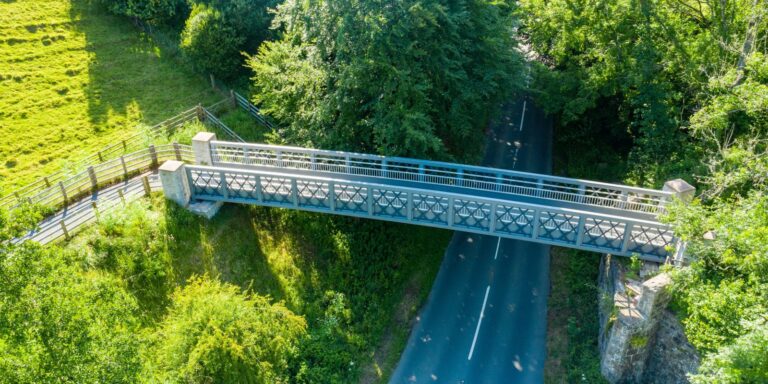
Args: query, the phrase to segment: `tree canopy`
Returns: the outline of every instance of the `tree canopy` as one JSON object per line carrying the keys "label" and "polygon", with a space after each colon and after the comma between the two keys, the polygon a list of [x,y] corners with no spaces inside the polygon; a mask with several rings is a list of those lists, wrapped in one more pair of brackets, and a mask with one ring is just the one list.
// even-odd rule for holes
{"label": "tree canopy", "polygon": [[254,72],[254,97],[264,110],[284,125],[283,136],[287,142],[340,149],[353,149],[392,155],[466,159],[478,154],[489,118],[500,102],[520,87],[523,70],[513,37],[512,2],[473,0],[387,2],[383,1],[329,0],[306,2],[289,0],[278,6],[275,22],[283,35],[279,40],[266,42],[249,62]]}

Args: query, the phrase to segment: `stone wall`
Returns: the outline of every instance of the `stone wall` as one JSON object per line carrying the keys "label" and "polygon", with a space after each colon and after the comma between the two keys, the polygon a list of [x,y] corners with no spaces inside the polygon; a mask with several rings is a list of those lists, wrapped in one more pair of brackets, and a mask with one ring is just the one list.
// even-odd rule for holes
{"label": "stone wall", "polygon": [[606,379],[612,383],[687,383],[686,373],[695,371],[698,366],[698,357],[694,349],[688,342],[677,319],[665,308],[670,298],[666,289],[670,282],[669,275],[658,272],[658,265],[645,264],[637,277],[629,278],[625,267],[609,255],[605,255],[601,260],[599,284],[600,298],[600,329],[599,342],[601,358],[601,370]]}

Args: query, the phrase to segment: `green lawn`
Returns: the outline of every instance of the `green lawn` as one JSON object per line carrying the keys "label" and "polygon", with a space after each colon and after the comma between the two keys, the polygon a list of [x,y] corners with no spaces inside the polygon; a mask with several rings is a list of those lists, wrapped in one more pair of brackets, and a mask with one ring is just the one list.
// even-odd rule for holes
{"label": "green lawn", "polygon": [[199,103],[210,104],[221,97],[212,91],[203,76],[194,73],[169,56],[147,37],[141,34],[127,19],[109,15],[91,6],[87,0],[23,0],[0,3],[0,134],[0,195],[6,195],[10,190],[65,167],[69,162],[93,153],[117,137],[134,130],[139,123],[153,124]]}

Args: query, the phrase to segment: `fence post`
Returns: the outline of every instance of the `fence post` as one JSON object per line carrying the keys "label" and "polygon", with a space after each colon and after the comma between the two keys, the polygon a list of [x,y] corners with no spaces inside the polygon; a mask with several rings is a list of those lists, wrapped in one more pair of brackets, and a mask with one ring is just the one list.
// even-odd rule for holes
{"label": "fence post", "polygon": [[65,239],[67,239],[67,241],[70,237],[69,238],[69,233],[63,220],[61,221],[60,222],[60,226],[64,235]]}
{"label": "fence post", "polygon": [[175,155],[177,161],[182,161],[182,160],[179,143],[177,142],[173,142],[173,146]]}
{"label": "fence post", "polygon": [[91,188],[94,193],[98,190],[98,183],[96,175],[94,170],[92,166],[89,166],[87,170],[90,178],[91,184]]}
{"label": "fence post", "polygon": [[184,162],[170,160],[165,162],[160,166],[159,171],[160,178],[163,188],[165,197],[184,207],[187,206],[191,198],[191,194],[189,182]]}
{"label": "fence post", "polygon": [[124,180],[127,181],[129,177],[128,170],[123,156],[120,156],[120,159],[124,173]]}
{"label": "fence post", "polygon": [[149,196],[151,193],[151,185],[150,187],[148,176],[146,176],[146,175],[142,177],[142,182],[145,194],[145,196]]}
{"label": "fence post", "polygon": [[98,154],[99,161],[102,162],[104,161],[103,158],[101,151],[98,151],[97,155]]}
{"label": "fence post", "polygon": [[214,91],[216,88],[215,83],[215,79],[213,74],[209,74],[211,86]]}
{"label": "fence post", "polygon": [[63,196],[63,200],[64,206],[67,206],[68,204],[68,199],[65,187],[64,188],[63,182],[60,181],[58,184],[60,188],[60,190]]}
{"label": "fence post", "polygon": [[155,169],[158,165],[158,158],[156,150],[154,145],[150,145],[148,149],[151,159],[151,167]]}
{"label": "fence post", "polygon": [[233,108],[235,108],[236,109],[238,107],[237,98],[236,98],[234,90],[230,90],[230,96]]}
{"label": "fence post", "polygon": [[51,185],[49,180],[48,177],[44,177],[43,179],[46,185],[46,188],[50,188]]}
{"label": "fence post", "polygon": [[196,164],[205,165],[213,165],[213,160],[211,144],[212,141],[216,140],[216,134],[209,132],[198,132],[192,139],[192,147],[194,154]]}
{"label": "fence post", "polygon": [[126,202],[124,194],[122,189],[118,189],[118,195],[123,204],[127,203]]}
{"label": "fence post", "polygon": [[201,104],[198,104],[196,108],[196,110],[197,118],[199,122],[203,122],[206,120],[205,117],[205,113],[204,109]]}
{"label": "fence post", "polygon": [[122,140],[122,143],[124,152],[127,151],[127,144],[125,140]]}

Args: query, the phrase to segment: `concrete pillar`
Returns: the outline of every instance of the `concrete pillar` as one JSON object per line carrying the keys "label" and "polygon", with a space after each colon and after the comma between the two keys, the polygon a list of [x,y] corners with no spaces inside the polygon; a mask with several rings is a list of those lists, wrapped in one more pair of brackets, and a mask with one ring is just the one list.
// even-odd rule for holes
{"label": "concrete pillar", "polygon": [[695,188],[682,179],[676,179],[665,182],[663,187],[663,191],[668,192],[672,192],[677,197],[686,203],[690,202],[693,198],[695,194]]}
{"label": "concrete pillar", "polygon": [[216,140],[216,136],[214,133],[206,132],[198,132],[192,139],[192,147],[195,157],[196,164],[205,165],[213,165],[211,146],[211,141]]}
{"label": "concrete pillar", "polygon": [[185,208],[189,203],[191,198],[191,193],[189,184],[184,163],[179,161],[168,160],[159,167],[159,174],[164,192],[166,198],[175,202]]}
{"label": "concrete pillar", "polygon": [[[687,204],[693,200],[696,191],[695,188],[682,179],[676,179],[665,182],[662,190],[666,192],[671,192],[684,203]],[[678,265],[682,265],[684,263],[687,244],[679,240],[675,240],[675,251],[672,255],[672,259],[667,258],[667,262],[672,262]]]}

